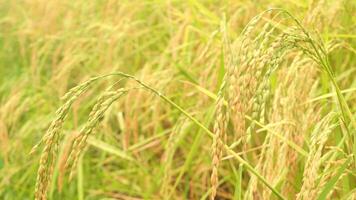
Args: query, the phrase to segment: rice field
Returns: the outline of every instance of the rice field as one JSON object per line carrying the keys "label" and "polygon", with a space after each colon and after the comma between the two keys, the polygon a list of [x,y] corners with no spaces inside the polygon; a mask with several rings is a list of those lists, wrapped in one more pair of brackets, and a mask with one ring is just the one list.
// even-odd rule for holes
{"label": "rice field", "polygon": [[88,1],[0,0],[0,199],[9,200],[100,200],[305,200],[356,200],[356,2],[351,0],[220,0],[96,0]]}

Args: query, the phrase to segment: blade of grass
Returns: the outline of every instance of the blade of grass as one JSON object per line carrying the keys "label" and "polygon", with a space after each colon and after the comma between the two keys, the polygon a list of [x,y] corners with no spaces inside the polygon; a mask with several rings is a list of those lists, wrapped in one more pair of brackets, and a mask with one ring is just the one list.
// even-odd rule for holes
{"label": "blade of grass", "polygon": [[186,70],[180,66],[176,65],[177,68],[182,76],[186,77],[188,80],[193,82],[197,84],[198,83],[196,78],[190,73]]}
{"label": "blade of grass", "polygon": [[240,164],[240,165],[237,172],[234,167],[233,170],[235,177],[236,180],[234,192],[234,199],[239,200],[243,199],[242,198],[242,177],[243,169],[243,165]]}
{"label": "blade of grass", "polygon": [[[333,96],[335,94],[331,93],[326,94],[322,95],[321,95],[317,97],[311,99],[306,102],[309,103],[313,102],[327,98],[329,98]],[[348,89],[342,90],[341,92],[342,94],[349,93],[356,91],[356,88],[350,88]]]}
{"label": "blade of grass", "polygon": [[355,39],[356,37],[356,35],[354,34],[340,34],[334,33],[336,34],[326,34],[324,35],[328,37],[341,38],[350,38]]}
{"label": "blade of grass", "polygon": [[133,161],[134,159],[124,151],[123,151],[104,142],[100,140],[96,139],[93,137],[89,137],[88,140],[88,144],[89,144],[104,151],[117,156],[121,158],[126,160]]}
{"label": "blade of grass", "polygon": [[77,174],[78,172],[77,176],[78,180],[77,181],[77,188],[78,196],[78,200],[84,200],[84,187],[83,182],[84,182],[83,165],[83,156],[80,156],[79,161],[78,159]]}
{"label": "blade of grass", "polygon": [[203,4],[199,3],[199,1],[195,0],[189,0],[188,2],[193,6],[197,8],[197,10],[207,17],[211,19],[209,20],[212,21],[214,23],[218,23],[219,19],[220,20],[218,16],[215,15],[215,14],[205,7],[204,6]]}
{"label": "blade of grass", "polygon": [[318,200],[325,200],[327,196],[332,190],[343,173],[346,169],[351,160],[349,157],[338,169],[336,175],[331,178],[325,185],[321,191],[322,191],[317,199]]}

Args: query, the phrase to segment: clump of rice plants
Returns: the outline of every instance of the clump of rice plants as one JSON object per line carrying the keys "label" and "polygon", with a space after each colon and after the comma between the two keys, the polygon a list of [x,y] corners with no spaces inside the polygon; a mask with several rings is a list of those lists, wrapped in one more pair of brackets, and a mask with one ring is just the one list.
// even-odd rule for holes
{"label": "clump of rice plants", "polygon": [[[238,49],[236,55],[228,38],[224,20],[222,23],[221,32],[223,36],[224,53],[227,57],[226,72],[222,85],[216,98],[215,122],[212,132],[194,117],[160,92],[133,76],[119,72],[92,79],[70,90],[65,96],[66,103],[58,110],[56,117],[43,139],[44,146],[38,171],[35,195],[36,199],[46,199],[48,187],[53,173],[53,167],[58,151],[60,129],[71,105],[94,81],[107,76],[118,76],[134,80],[140,86],[157,96],[184,115],[213,139],[210,199],[215,199],[219,188],[219,168],[224,152],[233,156],[243,165],[250,176],[246,191],[243,195],[245,199],[268,199],[274,196],[280,199],[286,199],[276,186],[287,181],[293,170],[277,166],[282,163],[293,166],[299,153],[305,160],[302,185],[296,196],[297,199],[313,199],[324,198],[332,194],[333,187],[325,187],[337,182],[349,165],[353,155],[345,153],[344,157],[336,160],[345,160],[333,183],[328,181],[332,175],[326,175],[330,169],[331,165],[327,165],[319,172],[322,161],[322,152],[331,131],[341,123],[345,127],[345,131],[350,132],[355,128],[354,118],[336,82],[328,60],[327,49],[323,43],[312,38],[300,22],[287,11],[280,9],[271,9],[255,17],[247,26],[242,33],[242,37],[234,44]],[[313,84],[304,85],[315,74],[311,72],[318,69],[326,72],[335,90],[340,111],[335,115],[314,117],[321,120],[315,127],[311,134],[309,150],[305,150],[301,147],[300,138],[296,138],[296,131],[300,128],[297,120],[291,112],[297,112],[303,102],[298,99],[292,99],[281,91],[297,85],[284,85],[276,90],[274,94],[271,88],[271,76],[278,70],[283,67],[285,57],[294,61],[289,67],[283,70],[296,72],[308,63],[312,69],[302,68],[308,71],[310,76],[296,83],[304,90],[299,93],[311,91]],[[124,89],[119,89],[104,93],[95,103],[87,121],[79,133],[72,142],[71,149],[66,162],[66,168],[71,167],[71,178],[76,168],[79,157],[86,145],[86,141],[102,118],[110,105],[130,90]],[[266,23],[255,37],[253,31],[258,28],[258,24],[266,12],[276,12],[276,16],[284,14],[296,24],[292,27],[281,29],[278,24]],[[263,145],[258,155],[243,154],[242,158],[227,144],[236,142],[242,143],[240,152],[259,145]],[[277,132],[274,136],[266,126],[275,120],[282,125],[271,128],[286,133],[282,136]],[[235,141],[228,139],[228,124],[230,120],[236,131]],[[267,173],[276,173],[285,174],[277,180]],[[299,78],[297,73],[289,75],[293,82]],[[286,98],[284,102],[278,104],[279,98]],[[304,131],[308,131],[313,125],[309,124]],[[288,122],[278,122],[281,117]],[[303,109],[319,109],[307,106]],[[266,130],[258,131],[258,125]],[[295,98],[302,95],[293,93]],[[335,123],[335,118],[340,119],[339,123]],[[234,144],[235,150],[240,144]],[[257,162],[256,168],[251,164]],[[284,77],[280,77],[282,84]]]}
{"label": "clump of rice plants", "polygon": [[121,199],[126,200],[155,199],[208,199],[212,200],[245,199],[279,199],[314,200],[335,199],[348,200],[355,199],[356,192],[355,169],[356,165],[355,68],[355,54],[352,14],[355,4],[349,1],[313,1],[307,2],[261,1],[258,7],[254,2],[194,1],[124,1],[119,4],[114,1],[79,1],[74,3],[67,1],[54,2],[26,1],[19,5],[14,2],[4,2],[0,14],[0,48],[5,49],[0,54],[0,79],[5,81],[0,89],[0,199],[7,199]]}

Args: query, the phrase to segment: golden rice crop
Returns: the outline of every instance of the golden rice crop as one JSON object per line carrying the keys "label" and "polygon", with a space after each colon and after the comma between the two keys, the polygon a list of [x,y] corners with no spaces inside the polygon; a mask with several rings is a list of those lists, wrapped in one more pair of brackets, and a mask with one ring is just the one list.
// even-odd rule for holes
{"label": "golden rice crop", "polygon": [[4,82],[0,90],[0,198],[5,199],[33,198],[37,200],[56,199],[224,199],[294,199],[299,200],[354,199],[356,194],[355,169],[356,165],[355,68],[354,12],[356,4],[350,1],[319,1],[297,2],[277,0],[260,2],[261,8],[252,1],[233,2],[217,1],[91,1],[61,2],[25,1],[20,6],[13,2],[0,2],[4,5],[0,10],[0,49],[0,80]]}

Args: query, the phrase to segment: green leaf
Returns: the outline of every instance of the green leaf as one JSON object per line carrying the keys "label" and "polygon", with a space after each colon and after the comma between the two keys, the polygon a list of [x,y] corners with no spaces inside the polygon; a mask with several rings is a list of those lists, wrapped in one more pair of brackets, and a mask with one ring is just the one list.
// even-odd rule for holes
{"label": "green leaf", "polygon": [[134,159],[129,155],[125,152],[102,141],[94,138],[93,137],[89,137],[88,142],[91,145],[109,153],[117,156],[127,160],[133,161]]}
{"label": "green leaf", "polygon": [[4,165],[3,159],[0,157],[0,169],[2,169]]}
{"label": "green leaf", "polygon": [[336,184],[339,179],[343,173],[346,169],[351,160],[349,157],[338,169],[336,175],[331,178],[323,188],[322,191],[317,199],[318,200],[325,200],[328,194],[332,191]]}

